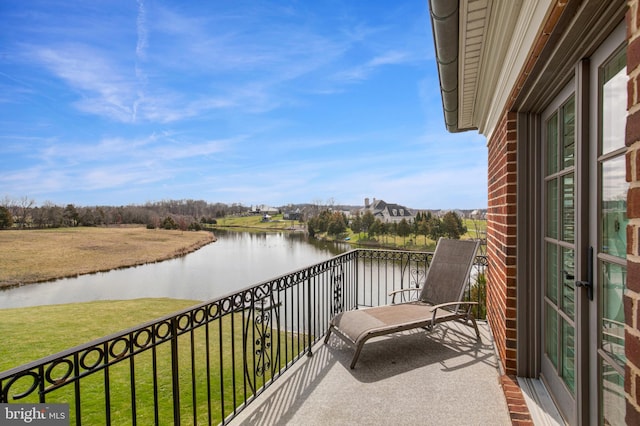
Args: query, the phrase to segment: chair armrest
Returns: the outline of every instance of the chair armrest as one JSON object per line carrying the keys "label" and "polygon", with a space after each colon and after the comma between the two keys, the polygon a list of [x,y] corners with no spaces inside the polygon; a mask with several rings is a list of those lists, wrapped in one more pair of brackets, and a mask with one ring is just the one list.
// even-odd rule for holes
{"label": "chair armrest", "polygon": [[436,313],[438,309],[450,306],[463,305],[468,305],[467,314],[467,316],[470,312],[472,306],[480,304],[478,302],[470,301],[457,301],[455,302],[449,302],[436,305],[432,306],[433,312],[433,320],[435,323]]}
{"label": "chair armrest", "polygon": [[395,298],[396,294],[414,291],[418,292],[421,291],[421,288],[415,287],[417,288],[411,288],[401,289],[392,291],[387,295],[392,297],[392,302],[390,303],[394,304],[395,302]]}
{"label": "chair armrest", "polygon": [[478,305],[478,302],[470,301],[458,301],[454,302],[449,302],[431,306],[434,309],[438,309],[444,307],[458,305]]}

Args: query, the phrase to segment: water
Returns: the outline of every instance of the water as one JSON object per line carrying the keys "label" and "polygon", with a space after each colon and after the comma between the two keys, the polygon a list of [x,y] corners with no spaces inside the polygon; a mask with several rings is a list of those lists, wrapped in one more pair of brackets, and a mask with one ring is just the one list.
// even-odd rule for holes
{"label": "water", "polygon": [[104,300],[115,300],[164,297],[177,299],[206,300],[217,298],[255,284],[325,260],[350,249],[347,244],[318,242],[298,233],[275,232],[254,232],[215,231],[218,241],[184,257],[156,263],[37,284],[32,284],[0,291],[0,309]]}

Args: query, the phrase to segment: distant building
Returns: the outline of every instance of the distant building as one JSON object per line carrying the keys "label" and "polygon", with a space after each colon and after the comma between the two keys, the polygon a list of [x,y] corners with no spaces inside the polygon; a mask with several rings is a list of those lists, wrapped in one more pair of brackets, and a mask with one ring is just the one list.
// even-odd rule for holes
{"label": "distant building", "polygon": [[476,219],[485,220],[486,218],[486,210],[476,209],[477,210],[473,210],[470,215],[471,219]]}
{"label": "distant building", "polygon": [[462,210],[456,209],[448,210],[441,210],[438,212],[438,216],[441,217],[450,212],[452,212],[456,214],[459,218],[464,218],[466,217],[465,213]]}
{"label": "distant building", "polygon": [[302,218],[302,214],[301,210],[298,208],[294,211],[287,211],[283,213],[283,219],[286,220],[301,220]]}
{"label": "distant building", "polygon": [[265,205],[257,205],[254,207],[252,207],[250,213],[253,214],[257,214],[255,215],[261,214],[274,215],[279,213],[279,209]]}
{"label": "distant building", "polygon": [[404,206],[397,204],[386,203],[386,201],[373,199],[373,203],[369,203],[369,198],[365,198],[364,208],[360,211],[362,215],[368,211],[372,213],[375,218],[380,220],[385,223],[399,223],[404,219],[408,222],[412,221],[415,217],[411,210]]}

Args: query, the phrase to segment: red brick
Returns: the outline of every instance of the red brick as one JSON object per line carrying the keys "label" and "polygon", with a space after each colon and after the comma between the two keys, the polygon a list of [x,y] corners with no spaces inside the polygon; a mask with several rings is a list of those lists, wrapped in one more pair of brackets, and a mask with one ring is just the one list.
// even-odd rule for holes
{"label": "red brick", "polygon": [[626,15],[625,13],[625,18],[627,26],[627,40],[629,40],[633,34],[633,29],[632,31],[633,25],[633,11],[632,13],[633,7],[628,7]]}
{"label": "red brick", "polygon": [[626,394],[630,394],[631,384],[631,380],[633,376],[629,367],[630,366],[625,366],[624,388]]}
{"label": "red brick", "polygon": [[627,262],[627,279],[626,288],[634,292],[640,293],[640,264],[628,259]]}
{"label": "red brick", "polygon": [[637,111],[631,115],[627,117],[625,133],[625,138],[626,146],[631,146],[635,142],[640,140],[640,111]]}
{"label": "red brick", "polygon": [[640,65],[640,38],[633,39],[628,45],[627,52],[627,72],[630,73],[637,67]]}
{"label": "red brick", "polygon": [[627,214],[630,219],[635,218],[640,218],[640,188],[636,187],[637,188],[629,188],[627,195]]}
{"label": "red brick", "polygon": [[511,411],[510,416],[512,420],[527,420],[531,421],[532,420],[530,414],[528,413],[525,414],[521,413],[512,413]]}
{"label": "red brick", "polygon": [[636,368],[640,368],[640,339],[637,337],[631,334],[625,329],[625,354],[629,363],[635,365]]}
{"label": "red brick", "polygon": [[627,400],[626,407],[625,423],[628,425],[640,425],[640,411]]}
{"label": "red brick", "polygon": [[634,307],[638,301],[626,295],[624,297],[623,295],[624,312],[626,323],[632,326],[637,327],[638,323],[634,324],[631,323],[634,313]]}

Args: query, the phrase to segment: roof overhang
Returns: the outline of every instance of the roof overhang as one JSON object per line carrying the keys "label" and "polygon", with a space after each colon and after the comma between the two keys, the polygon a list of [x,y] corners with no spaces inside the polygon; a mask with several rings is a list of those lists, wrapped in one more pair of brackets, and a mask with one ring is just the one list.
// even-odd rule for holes
{"label": "roof overhang", "polygon": [[431,20],[446,128],[450,133],[476,129],[482,134],[490,137],[508,102],[509,97],[553,2],[552,0],[429,0]]}

